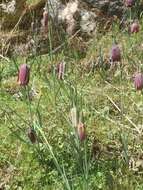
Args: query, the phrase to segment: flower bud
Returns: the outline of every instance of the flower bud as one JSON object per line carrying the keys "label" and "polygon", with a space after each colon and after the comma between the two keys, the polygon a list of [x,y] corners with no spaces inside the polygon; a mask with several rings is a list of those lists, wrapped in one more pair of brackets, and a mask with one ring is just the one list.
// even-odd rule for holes
{"label": "flower bud", "polygon": [[78,136],[80,140],[80,141],[84,141],[86,137],[85,127],[83,123],[81,122],[80,122],[77,127],[77,130]]}
{"label": "flower bud", "polygon": [[34,22],[32,22],[31,25],[31,32],[34,33],[35,25],[34,27]]}
{"label": "flower bud", "polygon": [[45,10],[43,13],[43,25],[46,26],[48,25],[48,11]]}
{"label": "flower bud", "polygon": [[48,11],[45,9],[43,13],[43,17],[41,22],[42,26],[42,29],[45,34],[48,30]]}
{"label": "flower bud", "polygon": [[58,65],[58,79],[64,79],[65,67],[65,62],[64,61],[62,62]]}
{"label": "flower bud", "polygon": [[37,138],[35,130],[33,128],[29,128],[28,131],[27,136],[28,134],[28,137],[32,144],[33,143],[34,144],[36,142]]}
{"label": "flower bud", "polygon": [[111,51],[110,55],[111,53],[110,58],[113,63],[114,62],[122,60],[121,59],[121,53],[119,47],[117,45],[113,45]]}
{"label": "flower bud", "polygon": [[28,85],[30,76],[30,69],[26,64],[22,64],[19,69],[18,78],[18,83],[23,86],[24,86]]}
{"label": "flower bud", "polygon": [[131,24],[130,28],[130,32],[133,33],[138,33],[139,31],[139,23],[137,22],[135,22]]}
{"label": "flower bud", "polygon": [[125,3],[127,7],[132,7],[134,4],[134,0],[125,0]]}
{"label": "flower bud", "polygon": [[78,126],[77,125],[77,109],[78,108],[74,107],[70,110],[70,117],[73,128],[74,127]]}
{"label": "flower bud", "polygon": [[141,73],[136,73],[134,76],[134,85],[137,91],[138,90],[142,90],[143,88],[143,74]]}

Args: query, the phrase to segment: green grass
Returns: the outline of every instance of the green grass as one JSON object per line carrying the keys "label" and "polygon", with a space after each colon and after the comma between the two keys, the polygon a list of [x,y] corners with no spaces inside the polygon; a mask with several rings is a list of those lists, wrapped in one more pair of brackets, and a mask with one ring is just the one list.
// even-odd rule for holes
{"label": "green grass", "polygon": [[[142,130],[143,109],[142,102],[142,93],[135,90],[132,79],[133,73],[139,69],[142,70],[143,50],[143,34],[142,30],[137,34],[129,36],[125,31],[119,31],[115,26],[112,32],[108,32],[104,35],[98,34],[89,45],[86,56],[79,53],[66,47],[63,51],[53,55],[47,55],[31,58],[29,58],[27,63],[31,68],[31,72],[29,88],[33,87],[36,93],[29,106],[28,98],[15,98],[18,93],[25,94],[25,89],[22,89],[17,83],[17,68],[24,62],[22,57],[11,58],[9,62],[1,60],[1,67],[0,111],[0,137],[1,141],[0,146],[0,188],[9,189],[39,190],[40,189],[46,190],[67,189],[64,179],[67,179],[71,189],[76,190],[90,189],[105,190],[143,190],[143,184],[142,180],[143,174],[143,168],[142,151],[143,147]],[[75,106],[77,110],[78,118],[82,118],[82,120],[86,126],[87,138],[85,142],[81,143],[76,139],[71,121],[69,115],[70,111]],[[122,53],[122,68],[118,65],[115,70],[106,69],[106,61],[109,57],[109,53],[113,42],[113,36],[121,47]],[[63,58],[66,63],[66,70],[64,80],[59,80],[53,66],[58,64]],[[34,127],[40,140],[35,144],[31,144],[27,136],[27,130],[31,124]],[[56,166],[53,153],[63,173],[60,173]],[[100,61],[100,66],[93,66]],[[65,171],[66,176],[66,177],[62,178]],[[28,112],[31,110],[32,117]],[[49,143],[52,149],[48,147]]]}

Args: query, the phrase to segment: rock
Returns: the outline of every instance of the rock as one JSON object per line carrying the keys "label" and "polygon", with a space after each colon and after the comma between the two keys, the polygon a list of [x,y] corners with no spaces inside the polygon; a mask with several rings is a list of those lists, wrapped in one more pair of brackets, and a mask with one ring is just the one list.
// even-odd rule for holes
{"label": "rock", "polygon": [[26,0],[8,0],[7,2],[3,3],[0,4],[0,9],[1,15],[0,14],[1,23],[1,27],[2,31],[4,29],[10,29],[14,28],[17,23],[19,22],[20,18],[24,12],[26,4]]}
{"label": "rock", "polygon": [[107,16],[111,16],[115,15],[121,17],[121,16],[123,12],[123,1],[119,0],[82,0],[85,2],[89,4],[89,6],[94,7],[92,8],[96,8],[103,12],[103,13],[109,15]]}
{"label": "rock", "polygon": [[85,9],[84,9],[80,11],[81,21],[80,19],[80,24],[81,32],[85,34],[86,33],[88,35],[90,35],[95,31],[96,27],[96,23],[97,15],[94,13],[90,11],[88,11]]}
{"label": "rock", "polygon": [[[4,47],[1,48],[2,45],[0,45],[0,49],[2,49],[2,52],[0,52],[3,55],[9,51],[10,49],[13,53],[13,49],[9,47],[21,44],[19,48],[25,51],[23,53],[32,48],[27,45],[27,40],[29,35],[31,36],[36,35],[38,41],[36,47],[40,47],[40,51],[37,52],[47,52],[47,48],[45,51],[45,47],[48,48],[49,41],[47,40],[48,36],[48,26],[47,28],[47,32],[45,36],[42,36],[41,31],[41,21],[45,4],[47,3],[50,23],[52,26],[52,31],[51,37],[53,48],[61,44],[60,35],[62,36],[64,31],[71,37],[75,32],[80,31],[78,34],[82,36],[84,40],[88,37],[91,37],[97,30],[97,24],[99,29],[99,30],[104,28],[105,30],[111,26],[114,18],[114,15],[121,19],[125,8],[123,0],[69,0],[40,0],[32,6],[27,5],[26,2],[28,0],[7,0],[0,3],[0,10],[2,14],[0,14],[0,24],[1,34],[0,44],[4,44]],[[136,8],[138,16],[143,9],[143,3],[139,3]],[[33,26],[34,31],[32,34],[31,26]],[[22,35],[19,39],[19,34],[16,33],[21,33]],[[10,34],[7,39],[6,33]],[[34,21],[33,18],[33,14],[34,16]],[[4,38],[2,35],[5,35]],[[30,24],[33,23],[33,25]]]}

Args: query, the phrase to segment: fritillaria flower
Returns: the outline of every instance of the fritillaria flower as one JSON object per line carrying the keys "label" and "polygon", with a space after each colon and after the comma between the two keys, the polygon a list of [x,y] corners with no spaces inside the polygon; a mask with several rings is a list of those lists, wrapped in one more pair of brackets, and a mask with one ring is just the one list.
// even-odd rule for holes
{"label": "fritillaria flower", "polygon": [[22,64],[19,69],[18,78],[18,83],[23,86],[24,86],[28,85],[30,76],[30,68],[26,65],[28,64]]}
{"label": "fritillaria flower", "polygon": [[32,22],[31,25],[31,30],[34,34],[34,30],[35,26],[34,28],[34,22]]}
{"label": "fritillaria flower", "polygon": [[122,60],[121,59],[121,53],[120,49],[117,45],[113,45],[111,50],[110,57],[111,61],[114,62]]}
{"label": "fritillaria flower", "polygon": [[37,138],[35,130],[33,128],[29,128],[27,133],[28,137],[32,144],[33,143],[34,144],[36,142]]}
{"label": "fritillaria flower", "polygon": [[134,85],[137,91],[138,90],[142,90],[143,88],[143,74],[141,73],[136,73],[134,76]]}
{"label": "fritillaria flower", "polygon": [[80,140],[80,141],[84,141],[86,137],[86,133],[84,124],[81,122],[80,122],[77,127],[77,130],[78,136]]}
{"label": "fritillaria flower", "polygon": [[46,8],[45,8],[43,13],[43,17],[41,21],[42,29],[45,34],[48,30],[48,12]]}
{"label": "fritillaria flower", "polygon": [[132,23],[130,27],[130,32],[133,33],[138,33],[139,31],[139,23],[136,21]]}
{"label": "fritillaria flower", "polygon": [[77,125],[77,111],[76,107],[73,107],[70,111],[70,117],[73,128],[74,127],[78,126]]}
{"label": "fritillaria flower", "polygon": [[65,62],[63,60],[60,64],[59,62],[58,69],[58,79],[64,79],[65,67]]}
{"label": "fritillaria flower", "polygon": [[134,4],[134,0],[125,0],[125,3],[127,7],[132,7]]}

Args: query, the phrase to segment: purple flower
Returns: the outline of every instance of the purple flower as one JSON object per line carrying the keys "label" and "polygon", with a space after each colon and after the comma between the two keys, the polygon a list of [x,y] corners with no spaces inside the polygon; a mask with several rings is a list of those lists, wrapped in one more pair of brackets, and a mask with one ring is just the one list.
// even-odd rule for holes
{"label": "purple flower", "polygon": [[83,123],[81,122],[80,122],[77,127],[77,131],[80,141],[84,141],[86,137],[85,127]]}
{"label": "purple flower", "polygon": [[122,60],[121,59],[121,53],[120,49],[117,45],[113,45],[111,50],[110,57],[111,61],[114,62]]}
{"label": "purple flower", "polygon": [[28,85],[30,76],[30,69],[26,64],[22,64],[19,69],[18,78],[18,83],[23,86],[24,86]]}
{"label": "purple flower", "polygon": [[132,7],[134,4],[134,0],[125,0],[125,3],[127,7]]}
{"label": "purple flower", "polygon": [[136,22],[132,23],[130,27],[130,32],[133,33],[138,33],[139,31],[139,24],[136,20]]}
{"label": "purple flower", "polygon": [[43,25],[46,26],[48,25],[48,12],[45,10],[43,13]]}
{"label": "purple flower", "polygon": [[141,73],[136,73],[134,76],[134,85],[137,91],[138,90],[142,90],[143,88],[143,74]]}
{"label": "purple flower", "polygon": [[28,137],[32,144],[33,143],[34,144],[36,142],[37,138],[35,130],[33,128],[29,128],[27,133]]}
{"label": "purple flower", "polygon": [[64,79],[65,69],[65,62],[63,60],[60,64],[59,62],[58,69],[58,79]]}
{"label": "purple flower", "polygon": [[42,26],[42,30],[44,31],[45,34],[48,30],[48,11],[45,9],[43,13],[43,17],[41,21]]}

